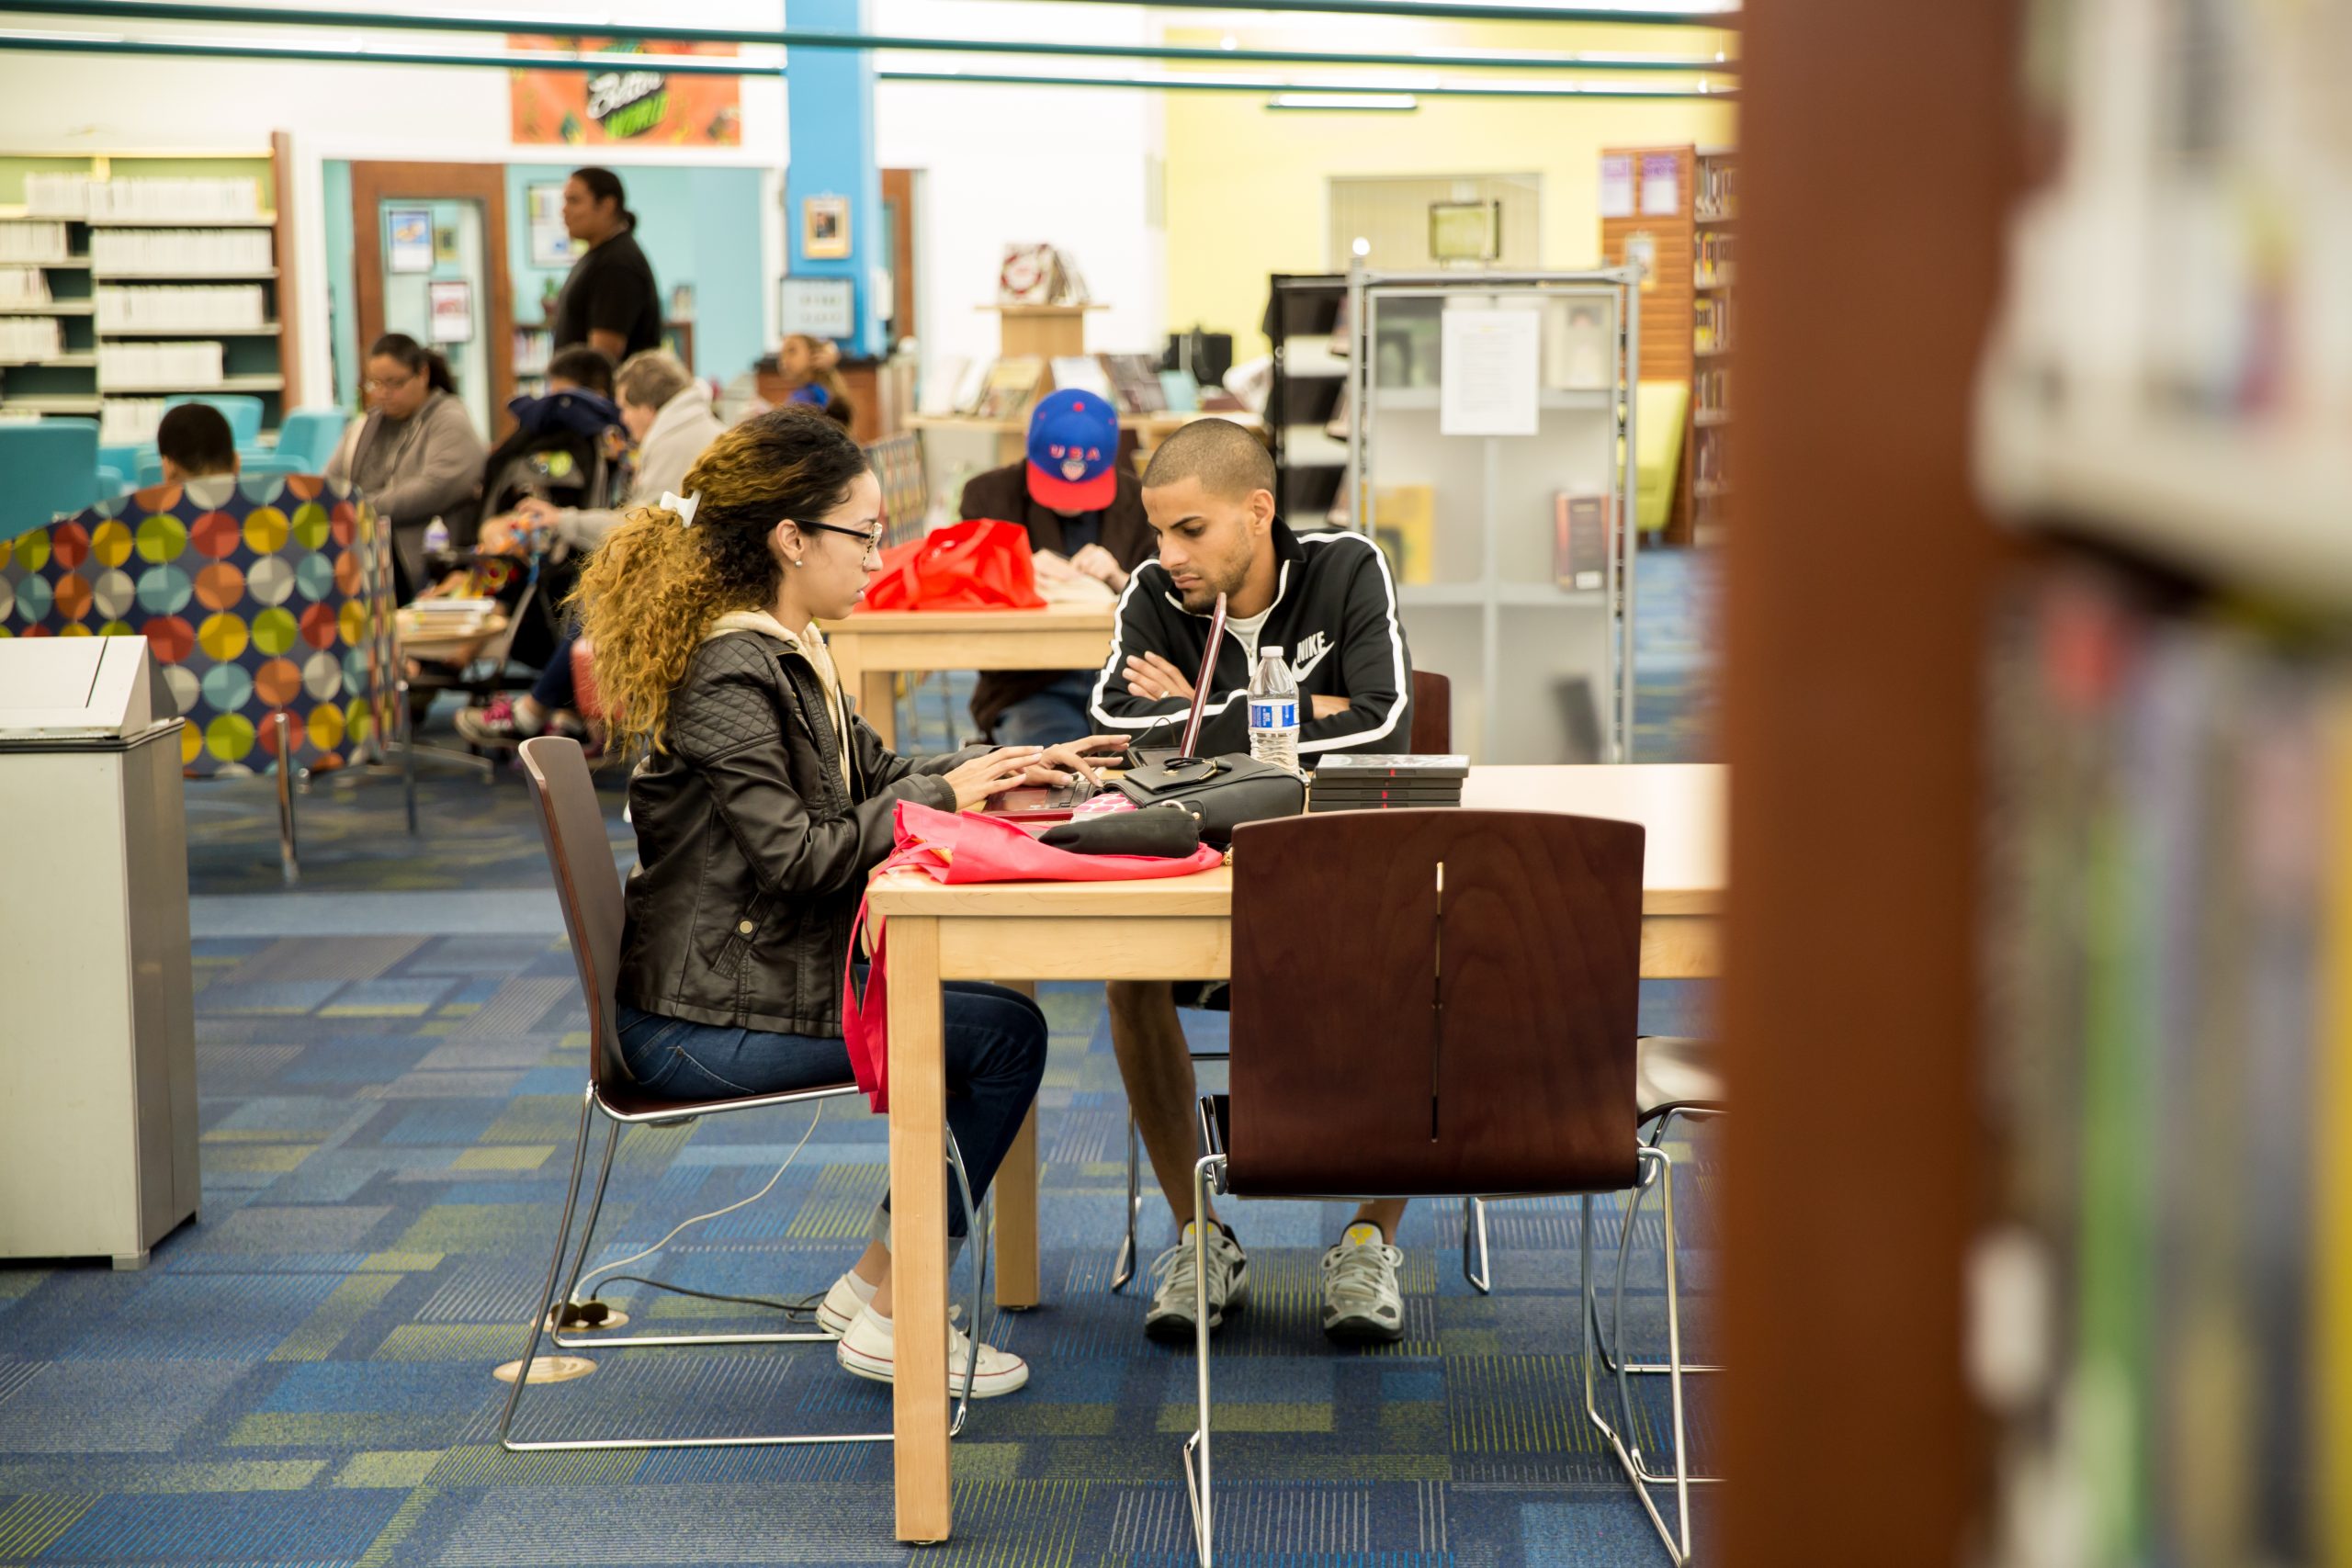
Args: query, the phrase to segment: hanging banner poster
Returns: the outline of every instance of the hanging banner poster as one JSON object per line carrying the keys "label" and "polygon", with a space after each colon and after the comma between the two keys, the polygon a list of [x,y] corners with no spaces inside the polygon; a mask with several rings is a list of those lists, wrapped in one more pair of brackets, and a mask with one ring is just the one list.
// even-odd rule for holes
{"label": "hanging banner poster", "polygon": [[509,35],[509,47],[518,51],[578,50],[612,54],[613,69],[602,72],[515,69],[510,71],[512,137],[516,143],[597,144],[622,142],[662,145],[737,146],[742,143],[739,81],[734,76],[665,73],[660,67],[664,55],[733,55],[726,46],[697,42]]}

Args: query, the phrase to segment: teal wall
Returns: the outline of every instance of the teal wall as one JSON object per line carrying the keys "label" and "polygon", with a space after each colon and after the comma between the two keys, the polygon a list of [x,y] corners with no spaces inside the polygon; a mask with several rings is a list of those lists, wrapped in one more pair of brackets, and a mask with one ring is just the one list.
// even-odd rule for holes
{"label": "teal wall", "polygon": [[[753,168],[652,167],[639,165],[618,169],[639,222],[637,237],[654,270],[666,305],[674,284],[695,285],[695,373],[723,381],[744,370],[773,346],[765,341],[765,296],[772,287],[762,262],[762,171]],[[324,161],[322,195],[337,403],[356,408],[359,376],[349,164],[344,160]],[[506,165],[507,254],[516,326],[539,325],[543,293],[549,279],[560,285],[563,273],[530,265],[526,186],[565,180],[574,164]]]}
{"label": "teal wall", "polygon": [[[761,234],[762,171],[749,168],[679,168],[636,165],[616,169],[626,186],[628,206],[639,218],[636,238],[652,265],[666,310],[672,290],[680,282],[695,286],[695,373],[723,381],[745,370],[772,346],[764,342],[764,290]],[[510,271],[517,326],[541,321],[541,300],[548,281],[560,285],[563,272],[533,267],[529,258],[527,185],[563,182],[576,164],[508,165],[506,169]]]}

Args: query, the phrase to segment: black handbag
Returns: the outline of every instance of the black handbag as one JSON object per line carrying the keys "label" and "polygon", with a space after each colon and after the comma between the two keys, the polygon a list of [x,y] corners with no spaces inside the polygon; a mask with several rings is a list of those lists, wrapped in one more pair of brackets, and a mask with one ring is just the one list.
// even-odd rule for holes
{"label": "black handbag", "polygon": [[1117,785],[1139,808],[1171,804],[1181,807],[1197,821],[1201,841],[1216,847],[1229,847],[1234,829],[1243,823],[1297,815],[1305,809],[1306,787],[1303,774],[1239,752],[1213,758],[1173,758],[1128,772]]}

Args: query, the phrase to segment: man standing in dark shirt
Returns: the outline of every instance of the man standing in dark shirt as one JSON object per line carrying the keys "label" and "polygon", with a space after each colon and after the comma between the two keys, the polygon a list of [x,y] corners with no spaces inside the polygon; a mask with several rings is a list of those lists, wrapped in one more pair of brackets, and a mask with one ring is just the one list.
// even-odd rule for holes
{"label": "man standing in dark shirt", "polygon": [[572,173],[564,188],[563,216],[570,237],[588,248],[575,260],[555,304],[550,321],[554,351],[582,344],[597,349],[616,365],[640,351],[661,346],[662,308],[654,273],[634,237],[637,218],[625,208],[623,184],[609,169],[587,166]]}
{"label": "man standing in dark shirt", "polygon": [[[1156,556],[1156,538],[1145,515],[1138,479],[1117,460],[1119,431],[1116,412],[1106,400],[1091,392],[1066,389],[1041,399],[1031,420],[1026,460],[970,477],[961,495],[961,516],[1018,523],[1026,529],[1033,550],[1058,553],[1080,573],[1097,578],[1116,592],[1125,588],[1129,571]],[[1087,705],[1095,676],[1093,671],[990,671],[980,673],[971,704],[974,721],[1000,745],[1057,744],[1091,733]]]}

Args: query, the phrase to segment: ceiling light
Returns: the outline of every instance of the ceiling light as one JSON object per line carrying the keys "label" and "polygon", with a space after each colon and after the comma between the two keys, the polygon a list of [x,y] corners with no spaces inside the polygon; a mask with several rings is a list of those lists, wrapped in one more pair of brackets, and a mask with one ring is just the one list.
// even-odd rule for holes
{"label": "ceiling light", "polygon": [[1275,95],[1267,101],[1272,109],[1409,111],[1417,109],[1419,101],[1412,94],[1398,93],[1295,92]]}

